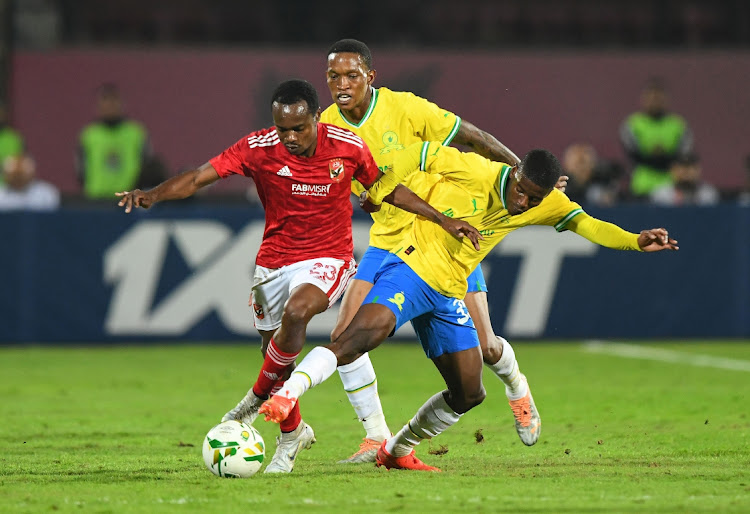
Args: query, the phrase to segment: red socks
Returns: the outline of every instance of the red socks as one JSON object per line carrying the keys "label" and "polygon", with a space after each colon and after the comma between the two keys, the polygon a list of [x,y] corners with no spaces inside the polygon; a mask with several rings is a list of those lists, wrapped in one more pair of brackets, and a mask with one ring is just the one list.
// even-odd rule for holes
{"label": "red socks", "polygon": [[[293,363],[300,352],[291,354],[281,351],[272,339],[267,348],[265,358],[257,380],[253,387],[253,391],[258,397],[263,397],[275,394],[281,387],[283,383],[279,381],[284,375],[289,365]],[[282,432],[292,432],[297,428],[301,421],[301,416],[298,402],[297,402],[286,420],[279,425]]]}
{"label": "red socks", "polygon": [[272,338],[266,350],[265,358],[257,380],[253,387],[253,391],[257,396],[264,397],[270,394],[274,386],[284,375],[288,366],[293,362],[299,354],[299,352],[292,354],[286,353],[279,350]]}

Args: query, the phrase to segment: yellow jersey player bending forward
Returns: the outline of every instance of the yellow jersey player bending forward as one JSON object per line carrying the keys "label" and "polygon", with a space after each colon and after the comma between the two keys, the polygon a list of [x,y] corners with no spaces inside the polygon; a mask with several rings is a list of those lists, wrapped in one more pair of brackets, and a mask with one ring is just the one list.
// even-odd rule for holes
{"label": "yellow jersey player bending forward", "polygon": [[376,209],[384,196],[414,169],[441,175],[442,179],[432,187],[427,200],[439,211],[452,210],[454,216],[475,226],[484,236],[478,252],[471,243],[441,233],[427,221],[417,218],[413,230],[389,255],[376,275],[374,285],[347,329],[330,344],[314,348],[303,360],[275,396],[265,402],[260,409],[268,420],[279,422],[285,419],[303,393],[331,376],[338,366],[352,362],[365,352],[371,351],[406,321],[412,321],[424,350],[443,376],[447,389],[432,396],[396,435],[383,442],[378,452],[376,464],[388,468],[440,471],[416,458],[414,448],[424,439],[435,437],[457,422],[461,415],[482,402],[485,396],[482,380],[482,358],[476,331],[462,300],[467,290],[466,277],[495,245],[512,231],[530,225],[549,225],[559,231],[570,230],[600,245],[616,249],[649,252],[678,249],[676,240],[670,238],[664,228],[649,229],[635,234],[587,215],[582,209],[554,187],[561,173],[560,162],[547,150],[532,150],[517,167],[495,162],[436,143],[417,143],[407,148],[394,162],[394,166],[368,194],[363,207]]}

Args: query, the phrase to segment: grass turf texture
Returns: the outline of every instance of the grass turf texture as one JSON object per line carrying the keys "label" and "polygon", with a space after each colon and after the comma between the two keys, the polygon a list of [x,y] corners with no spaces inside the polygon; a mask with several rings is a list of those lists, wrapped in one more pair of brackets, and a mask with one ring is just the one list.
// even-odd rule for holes
{"label": "grass turf texture", "polygon": [[[257,345],[216,345],[67,348],[0,348],[0,461],[0,512],[84,511],[89,512],[221,512],[348,511],[481,512],[504,511],[572,512],[750,511],[750,419],[748,389],[750,373],[587,353],[580,344],[516,344],[521,369],[527,374],[544,423],[540,443],[528,449],[518,439],[500,381],[485,372],[486,401],[445,433],[417,448],[419,458],[444,470],[441,474],[381,470],[369,465],[340,465],[335,462],[353,452],[363,434],[336,376],[307,394],[302,401],[303,418],[315,429],[319,443],[300,454],[294,474],[285,476],[259,474],[247,480],[220,479],[204,468],[200,446],[207,431],[244,393],[259,369],[260,357]],[[443,387],[438,373],[416,345],[386,344],[373,353],[381,397],[391,429],[397,431],[427,398]],[[750,343],[659,344],[655,347],[750,361]],[[273,453],[277,426],[260,420],[255,423],[267,443],[266,464]]]}

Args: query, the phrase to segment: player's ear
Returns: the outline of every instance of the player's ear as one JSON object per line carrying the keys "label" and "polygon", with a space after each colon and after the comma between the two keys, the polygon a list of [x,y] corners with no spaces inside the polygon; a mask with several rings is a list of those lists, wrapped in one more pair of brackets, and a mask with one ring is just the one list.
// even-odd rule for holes
{"label": "player's ear", "polygon": [[319,107],[315,115],[315,119],[316,123],[319,122],[322,114],[322,109]]}
{"label": "player's ear", "polygon": [[367,81],[368,85],[372,85],[373,84],[377,74],[377,70],[372,69],[368,71],[367,77]]}

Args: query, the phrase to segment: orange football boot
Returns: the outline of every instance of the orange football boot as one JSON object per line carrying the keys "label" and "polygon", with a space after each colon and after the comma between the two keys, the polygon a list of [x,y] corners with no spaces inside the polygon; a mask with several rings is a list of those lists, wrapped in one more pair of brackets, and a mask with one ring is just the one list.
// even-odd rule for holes
{"label": "orange football boot", "polygon": [[413,449],[409,455],[401,457],[395,457],[389,454],[385,449],[386,441],[383,441],[377,453],[376,462],[376,466],[379,467],[383,466],[387,469],[403,469],[423,471],[442,472],[439,468],[427,465],[417,458]]}

